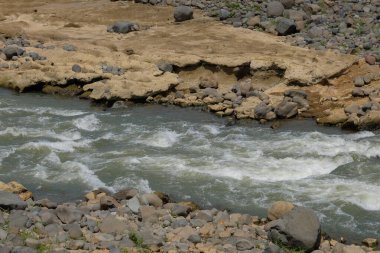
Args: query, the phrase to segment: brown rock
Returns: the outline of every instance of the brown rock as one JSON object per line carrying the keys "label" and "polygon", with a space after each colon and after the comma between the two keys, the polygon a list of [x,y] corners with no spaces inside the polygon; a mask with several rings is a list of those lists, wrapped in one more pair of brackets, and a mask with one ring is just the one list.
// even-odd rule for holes
{"label": "brown rock", "polygon": [[362,241],[363,245],[364,245],[370,248],[375,248],[378,244],[378,240],[374,238],[367,238]]}
{"label": "brown rock", "polygon": [[294,208],[294,205],[292,203],[284,201],[276,201],[278,202],[274,202],[270,208],[268,210],[268,219],[271,220],[275,220],[280,218],[284,215],[290,211]]}
{"label": "brown rock", "polygon": [[369,111],[367,114],[360,118],[359,127],[359,129],[366,130],[370,130],[379,129],[380,127],[380,111]]}
{"label": "brown rock", "polygon": [[348,118],[348,117],[344,111],[343,107],[332,111],[330,113],[328,116],[320,118],[317,119],[317,122],[321,124],[325,124],[334,125],[345,122]]}
{"label": "brown rock", "polygon": [[369,54],[365,56],[365,60],[368,64],[373,65],[376,63],[376,58],[372,55]]}

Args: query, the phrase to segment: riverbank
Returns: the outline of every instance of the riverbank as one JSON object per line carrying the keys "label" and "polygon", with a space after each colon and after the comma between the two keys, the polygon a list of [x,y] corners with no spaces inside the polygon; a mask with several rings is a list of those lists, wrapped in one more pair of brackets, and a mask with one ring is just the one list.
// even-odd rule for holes
{"label": "riverbank", "polygon": [[268,218],[260,218],[256,216],[212,209],[208,210],[200,210],[197,205],[191,202],[173,202],[168,195],[158,192],[141,194],[137,189],[124,189],[116,193],[100,190],[89,192],[82,201],[67,203],[56,203],[46,199],[33,200],[32,193],[16,182],[0,183],[0,205],[2,209],[0,213],[0,252],[113,252],[206,252],[269,252],[273,253],[288,252],[362,252],[374,252],[378,240],[369,238],[363,241],[363,246],[345,245],[327,236],[321,236],[321,226],[317,217],[312,210],[282,201],[274,203],[268,210]]}
{"label": "riverbank", "polygon": [[[336,125],[355,130],[375,129],[379,127],[379,90],[380,84],[379,65],[370,65],[363,59],[359,60],[356,56],[339,54],[331,51],[318,51],[294,47],[285,43],[283,38],[255,31],[227,26],[207,17],[201,12],[194,10],[194,19],[181,22],[174,22],[172,6],[151,6],[122,1],[111,2],[103,0],[88,2],[65,1],[49,4],[35,0],[26,5],[20,2],[8,6],[3,4],[2,11],[4,17],[0,24],[0,30],[3,35],[0,85],[20,91],[41,91],[46,93],[76,96],[97,100],[122,103],[126,101],[171,104],[182,106],[202,106],[222,117],[249,118],[264,122],[293,117],[313,117],[321,124]],[[115,33],[110,27],[117,21],[125,21],[126,16],[134,27],[126,33]],[[82,17],[81,12],[86,12],[86,18]]]}

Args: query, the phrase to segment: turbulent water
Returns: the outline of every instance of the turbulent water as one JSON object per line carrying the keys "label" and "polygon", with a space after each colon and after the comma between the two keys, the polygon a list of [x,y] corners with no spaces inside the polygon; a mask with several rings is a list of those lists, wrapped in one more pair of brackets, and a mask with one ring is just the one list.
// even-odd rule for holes
{"label": "turbulent water", "polygon": [[0,181],[18,180],[34,192],[37,198],[46,197],[57,200],[74,200],[82,197],[84,192],[101,186],[114,191],[126,187],[135,187],[147,192],[154,190],[165,192],[177,199],[190,199],[206,207],[214,207],[264,216],[267,208],[274,200],[285,200],[313,208],[317,212],[323,223],[323,230],[334,236],[342,235],[354,241],[370,236],[379,236],[380,229],[380,132],[343,133],[334,128],[317,127],[309,121],[288,123],[284,128],[276,131],[249,121],[235,126],[226,126],[225,121],[207,113],[191,109],[144,105],[118,109],[103,109],[92,105],[87,101],[34,94],[18,94],[5,90],[0,90]]}

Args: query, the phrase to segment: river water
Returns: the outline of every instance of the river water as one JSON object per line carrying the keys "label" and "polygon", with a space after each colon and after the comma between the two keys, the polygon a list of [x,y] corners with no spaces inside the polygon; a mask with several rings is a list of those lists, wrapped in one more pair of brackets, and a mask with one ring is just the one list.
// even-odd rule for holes
{"label": "river water", "polygon": [[333,236],[343,236],[352,241],[358,241],[369,236],[380,237],[380,132],[361,132],[357,133],[343,132],[337,129],[316,126],[312,121],[290,121],[277,131],[250,121],[227,127],[225,120],[199,110],[153,105],[137,105],[126,108],[108,109],[91,105],[88,101],[37,94],[20,94],[0,89],[0,180],[5,181],[15,180],[21,182],[39,198],[45,197],[60,201],[80,199],[86,191],[101,187],[114,191],[127,187],[135,187],[145,192],[162,191],[177,199],[189,199],[205,207],[212,207],[253,214],[265,217],[267,208],[275,200],[285,200],[314,209],[321,219],[324,231]]}

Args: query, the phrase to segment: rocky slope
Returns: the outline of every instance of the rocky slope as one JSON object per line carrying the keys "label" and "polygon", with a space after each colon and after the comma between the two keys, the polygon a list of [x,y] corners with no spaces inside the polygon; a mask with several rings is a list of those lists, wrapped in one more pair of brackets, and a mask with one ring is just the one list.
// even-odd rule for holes
{"label": "rocky slope", "polygon": [[194,10],[194,19],[181,22],[174,22],[172,7],[142,5],[124,1],[110,2],[105,0],[89,1],[60,1],[51,3],[36,0],[27,2],[21,1],[12,4],[1,3],[2,20],[0,24],[1,42],[0,85],[22,91],[36,90],[55,94],[74,95],[112,103],[116,101],[142,101],[185,106],[201,106],[221,116],[232,116],[239,119],[250,118],[264,122],[299,116],[316,118],[320,123],[338,125],[352,129],[371,129],[379,127],[379,65],[370,65],[354,56],[340,54],[330,51],[325,52],[293,47],[286,43],[283,38],[255,31],[224,25],[207,17],[201,12]]}
{"label": "rocky slope", "polygon": [[56,203],[45,199],[34,201],[31,194],[27,199],[23,193],[24,201],[17,194],[21,188],[26,189],[16,182],[6,184],[2,183],[0,189],[0,252],[8,253],[77,252],[124,252],[202,252],[206,253],[217,252],[253,252],[257,253],[313,252],[359,253],[372,252],[377,245],[377,240],[370,238],[363,240],[363,246],[346,245],[326,237],[321,237],[321,226],[317,217],[312,210],[281,201],[275,202],[268,211],[268,219],[250,215],[217,210],[201,210],[192,202],[173,202],[167,195],[160,193],[140,193],[134,189],[126,189],[113,194],[103,190],[97,190],[86,194],[84,200],[73,203]]}

